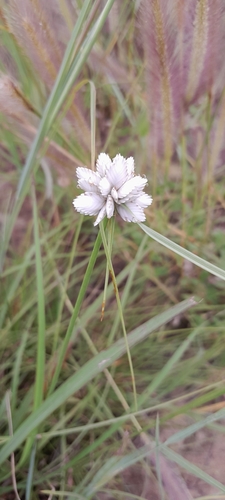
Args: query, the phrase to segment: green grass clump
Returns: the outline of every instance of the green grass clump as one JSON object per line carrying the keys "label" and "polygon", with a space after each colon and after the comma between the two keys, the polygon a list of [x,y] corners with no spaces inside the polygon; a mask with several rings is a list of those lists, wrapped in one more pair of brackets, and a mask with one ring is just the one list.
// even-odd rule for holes
{"label": "green grass clump", "polygon": [[[169,114],[161,117],[165,122],[161,131],[155,129],[154,102],[149,101],[152,77],[145,32],[142,42],[140,32],[144,14],[132,2],[98,1],[51,1],[46,5],[40,0],[0,3],[2,54],[0,82],[1,200],[1,261],[0,354],[1,358],[0,453],[1,475],[0,498],[34,499],[75,498],[146,498],[145,494],[135,476],[142,478],[159,499],[170,498],[180,487],[180,498],[191,491],[196,499],[201,493],[192,490],[190,477],[199,478],[208,494],[225,493],[223,478],[216,477],[214,465],[210,473],[188,457],[183,445],[188,438],[197,436],[192,448],[198,453],[198,432],[211,433],[212,441],[223,437],[224,349],[224,225],[225,219],[224,186],[225,177],[222,146],[224,89],[218,69],[213,83],[220,81],[215,99],[201,78],[192,79],[198,55],[193,47],[190,77],[187,81],[188,94],[180,93],[182,111],[173,141],[163,135],[168,133]],[[76,167],[82,164],[94,169],[96,156],[102,151],[108,152],[112,158],[119,152],[126,157],[134,155],[137,172],[149,178],[147,190],[153,197],[153,205],[146,210],[146,224],[129,224],[116,217],[113,232],[106,220],[98,230],[90,218],[81,216],[73,210],[72,201],[78,193],[75,177]],[[173,69],[165,57],[163,88],[173,95],[173,74],[167,82],[166,69]],[[160,1],[155,1],[154,37],[160,28]],[[177,465],[177,480],[171,472],[170,462]],[[103,298],[105,302],[105,316],[101,318]],[[200,67],[206,72],[207,56]],[[196,6],[196,23],[200,22]],[[148,2],[143,2],[148,13]]]}

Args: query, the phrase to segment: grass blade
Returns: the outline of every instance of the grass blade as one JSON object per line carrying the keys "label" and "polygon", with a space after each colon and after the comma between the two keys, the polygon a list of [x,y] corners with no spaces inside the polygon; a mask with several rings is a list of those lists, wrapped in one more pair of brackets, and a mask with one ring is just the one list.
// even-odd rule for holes
{"label": "grass blade", "polygon": [[14,414],[15,408],[16,408],[17,396],[18,387],[20,378],[20,374],[22,359],[26,345],[28,338],[28,332],[25,332],[22,336],[20,345],[18,349],[17,348],[16,358],[13,371],[12,385],[11,394],[12,394],[11,399],[12,402],[11,405],[12,414]]}
{"label": "grass blade", "polygon": [[138,402],[139,408],[147,399],[148,401],[151,395],[168,376],[171,372],[173,368],[182,356],[196,336],[201,330],[203,326],[200,326],[193,330],[191,333],[177,349],[160,371],[158,371],[152,382],[150,384],[148,388],[143,392],[142,396],[139,397]]}
{"label": "grass blade", "polygon": [[193,424],[182,430],[177,432],[171,436],[166,440],[165,445],[168,445],[173,444],[185,439],[190,436],[194,433],[206,426],[209,425],[217,420],[222,419],[224,419],[225,415],[225,408],[222,409]]}
{"label": "grass blade", "polygon": [[26,493],[25,500],[31,500],[32,489],[33,483],[34,469],[35,465],[35,461],[36,453],[37,443],[34,443],[31,453],[30,458],[29,468],[27,476],[26,491]]}
{"label": "grass blade", "polygon": [[199,478],[203,480],[207,483],[219,489],[220,491],[225,492],[225,485],[224,485],[196,466],[175,452],[163,445],[160,445],[160,450],[167,458],[173,462],[177,463],[178,465],[186,470],[190,473]]}
{"label": "grass blade", "polygon": [[37,205],[35,192],[34,185],[32,190],[33,206],[34,234],[35,252],[36,266],[37,288],[38,317],[38,335],[37,354],[36,377],[35,383],[34,404],[34,409],[37,409],[40,405],[43,399],[44,383],[45,361],[45,296],[43,279],[42,260],[39,232],[38,222],[38,218]]}
{"label": "grass blade", "polygon": [[[37,281],[38,325],[37,348],[36,374],[35,377],[34,402],[33,407],[35,411],[41,404],[43,400],[45,369],[45,327],[46,329],[45,320],[45,295],[43,278],[42,261],[41,248],[40,244],[38,214],[36,197],[34,185],[32,185],[33,214],[34,226],[35,259],[36,261],[36,275]],[[35,428],[33,432],[29,437],[25,446],[21,460],[24,462],[30,453],[32,447],[35,434]]]}
{"label": "grass blade", "polygon": [[220,278],[225,280],[225,271],[222,269],[212,264],[201,258],[189,251],[183,248],[179,245],[143,224],[139,223],[139,227],[147,234],[155,240],[173,252],[177,254],[193,263],[199,267]]}
{"label": "grass blade", "polygon": [[[113,346],[97,355],[80,368],[80,370],[72,376],[58,388],[24,421],[16,431],[13,436],[2,448],[0,452],[0,463],[1,465],[13,451],[17,449],[30,434],[53,412],[63,404],[68,398],[91,380],[98,374],[126,353],[126,344],[124,339],[120,339]],[[176,315],[181,313],[193,306],[195,303],[192,299],[188,299],[151,319],[139,327],[133,330],[127,337],[128,343],[130,348],[141,342],[152,332],[168,321],[172,320]]]}

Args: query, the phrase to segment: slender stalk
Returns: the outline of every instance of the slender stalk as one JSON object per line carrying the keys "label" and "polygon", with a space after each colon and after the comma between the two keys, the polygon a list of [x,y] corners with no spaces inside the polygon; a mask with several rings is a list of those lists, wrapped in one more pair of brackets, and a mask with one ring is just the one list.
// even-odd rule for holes
{"label": "slender stalk", "polygon": [[109,268],[109,272],[111,275],[114,287],[117,303],[118,308],[120,316],[122,328],[123,331],[126,348],[129,363],[132,381],[134,398],[134,406],[136,410],[137,408],[137,397],[135,380],[133,366],[128,342],[127,337],[126,329],[124,320],[122,307],[120,299],[119,292],[117,285],[116,278],[113,267],[111,259],[111,255],[109,247],[107,243],[104,227],[103,223],[101,221],[100,226],[100,231],[105,252],[108,263]]}
{"label": "slender stalk", "polygon": [[37,287],[38,307],[38,335],[37,354],[36,377],[35,382],[34,405],[34,410],[39,407],[43,399],[44,382],[45,360],[45,330],[46,326],[45,321],[45,308],[43,275],[42,264],[42,260],[40,242],[38,223],[38,218],[36,198],[34,185],[32,185],[33,214],[34,222],[34,236],[36,264]]}
{"label": "slender stalk", "polygon": [[[121,300],[123,310],[125,306],[128,299],[131,287],[132,286],[134,277],[137,271],[137,268],[140,261],[144,254],[144,248],[146,244],[147,240],[147,235],[145,235],[139,247],[135,258],[134,258],[132,267],[130,272],[129,273],[127,281],[123,291],[122,299]],[[119,319],[119,318],[118,314],[115,318],[113,325],[111,329],[109,337],[108,336],[107,346],[109,346],[113,343],[114,339],[115,336],[118,329]]]}
{"label": "slender stalk", "polygon": [[[107,290],[109,277],[109,266],[108,261],[107,259],[106,265],[106,269],[105,280],[102,305],[101,316],[101,321],[103,320],[104,316],[105,306]],[[108,228],[108,246],[110,254],[111,256],[112,250],[112,246],[114,231],[114,220],[110,219],[108,223],[107,230]]]}
{"label": "slender stalk", "polygon": [[186,219],[186,201],[187,181],[187,174],[186,153],[186,143],[184,133],[181,138],[181,156],[182,176],[182,230],[184,234],[186,231],[186,223],[185,225]]}

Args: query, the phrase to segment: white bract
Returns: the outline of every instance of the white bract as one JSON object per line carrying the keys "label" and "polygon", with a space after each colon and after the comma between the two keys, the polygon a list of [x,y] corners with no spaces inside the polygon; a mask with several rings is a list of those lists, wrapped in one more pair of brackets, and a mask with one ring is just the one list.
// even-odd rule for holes
{"label": "white bract", "polygon": [[144,189],[147,183],[147,179],[138,175],[134,176],[134,161],[133,157],[126,159],[118,153],[112,161],[106,153],[101,153],[98,157],[96,164],[96,172],[84,167],[77,167],[78,186],[85,191],[85,192],[72,201],[76,210],[82,214],[92,216],[97,215],[94,225],[98,225],[104,217],[111,218],[114,214],[116,210],[123,220],[130,222],[141,222],[145,220],[144,208],[148,207],[152,202],[152,197],[145,193]]}

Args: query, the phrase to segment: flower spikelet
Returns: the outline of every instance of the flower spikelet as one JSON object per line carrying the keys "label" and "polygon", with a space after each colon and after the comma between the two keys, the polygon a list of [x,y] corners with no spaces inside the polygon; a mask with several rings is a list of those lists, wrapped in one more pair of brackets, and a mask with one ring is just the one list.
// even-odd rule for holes
{"label": "flower spikelet", "polygon": [[112,161],[106,153],[100,153],[97,160],[95,172],[85,167],[78,167],[77,171],[78,187],[84,190],[84,193],[78,196],[73,202],[74,208],[83,215],[97,216],[94,225],[98,225],[104,217],[111,218],[117,212],[126,222],[141,222],[145,220],[145,216],[144,209],[151,205],[152,201],[152,197],[145,193],[144,189],[147,183],[147,179],[135,174],[134,159],[130,157],[126,159],[118,153]]}

